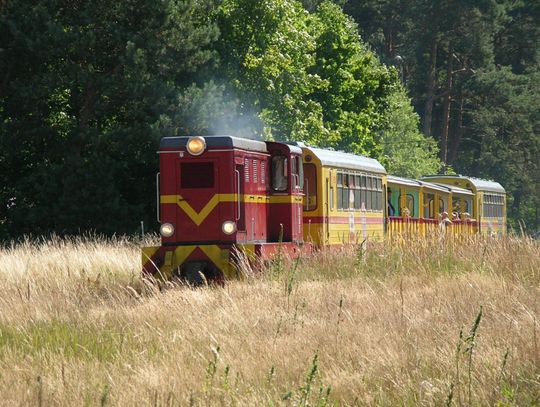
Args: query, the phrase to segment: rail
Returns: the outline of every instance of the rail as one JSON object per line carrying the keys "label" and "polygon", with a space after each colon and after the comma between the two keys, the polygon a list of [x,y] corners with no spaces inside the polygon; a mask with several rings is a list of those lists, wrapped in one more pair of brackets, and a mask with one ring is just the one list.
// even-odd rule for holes
{"label": "rail", "polygon": [[[389,236],[416,236],[434,234],[440,232],[442,225],[438,219],[430,219],[395,216],[387,217],[387,228]],[[457,235],[469,235],[477,233],[478,229],[478,221],[471,219],[465,220],[455,220],[445,226],[446,231]]]}

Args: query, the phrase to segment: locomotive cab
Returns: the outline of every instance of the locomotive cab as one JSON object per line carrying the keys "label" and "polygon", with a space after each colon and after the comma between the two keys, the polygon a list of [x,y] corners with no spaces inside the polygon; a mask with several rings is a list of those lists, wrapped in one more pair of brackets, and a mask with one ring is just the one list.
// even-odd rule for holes
{"label": "locomotive cab", "polygon": [[270,156],[270,175],[271,181],[269,188],[270,203],[269,207],[268,242],[286,242],[303,243],[303,224],[303,185],[304,179],[301,148],[291,145],[273,142],[266,142]]}

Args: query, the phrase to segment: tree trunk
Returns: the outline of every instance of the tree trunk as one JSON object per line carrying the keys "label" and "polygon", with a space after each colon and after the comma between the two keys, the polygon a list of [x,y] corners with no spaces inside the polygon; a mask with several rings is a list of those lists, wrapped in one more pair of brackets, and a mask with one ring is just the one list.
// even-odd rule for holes
{"label": "tree trunk", "polygon": [[389,28],[385,27],[384,29],[383,27],[383,32],[385,39],[385,52],[387,57],[394,58],[395,56],[395,31],[391,28]]}
{"label": "tree trunk", "polygon": [[479,135],[478,141],[473,138],[473,140],[474,144],[478,147],[473,149],[473,160],[470,167],[470,173],[469,175],[476,177],[478,177],[480,172],[480,160],[482,156],[482,149],[483,144],[482,135]]}
{"label": "tree trunk", "polygon": [[431,128],[435,89],[436,68],[437,56],[437,41],[435,37],[433,37],[431,45],[431,58],[430,69],[428,75],[428,79],[426,93],[426,99],[424,111],[424,116],[423,133],[427,136],[431,136]]}
{"label": "tree trunk", "polygon": [[7,90],[8,83],[10,82],[12,70],[13,70],[14,62],[15,61],[11,61],[8,65],[1,82],[0,87],[0,95],[1,97],[4,92],[6,88]]}
{"label": "tree trunk", "polygon": [[463,137],[463,119],[464,99],[463,94],[460,92],[458,96],[458,102],[459,108],[457,113],[456,124],[456,128],[451,139],[451,141],[449,149],[448,164],[452,166],[457,157],[462,137]]}
{"label": "tree trunk", "polygon": [[448,164],[448,139],[450,120],[450,111],[452,98],[453,76],[453,47],[450,42],[448,53],[446,86],[443,106],[442,119],[442,129],[440,143],[440,158],[445,165]]}

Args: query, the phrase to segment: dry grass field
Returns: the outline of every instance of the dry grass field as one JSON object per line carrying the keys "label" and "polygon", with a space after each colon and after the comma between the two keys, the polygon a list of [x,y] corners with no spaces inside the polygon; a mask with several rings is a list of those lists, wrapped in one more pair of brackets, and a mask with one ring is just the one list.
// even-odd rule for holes
{"label": "dry grass field", "polygon": [[476,237],[465,241],[439,241],[395,242],[372,246],[366,252],[355,246],[332,252],[317,253],[297,261],[276,261],[263,273],[246,271],[245,280],[228,283],[225,288],[201,288],[173,287],[159,291],[140,282],[139,242],[93,238],[26,242],[0,249],[0,405],[74,406],[273,405],[307,406],[338,405],[484,405],[515,406],[540,405],[540,243],[525,238],[485,239]]}

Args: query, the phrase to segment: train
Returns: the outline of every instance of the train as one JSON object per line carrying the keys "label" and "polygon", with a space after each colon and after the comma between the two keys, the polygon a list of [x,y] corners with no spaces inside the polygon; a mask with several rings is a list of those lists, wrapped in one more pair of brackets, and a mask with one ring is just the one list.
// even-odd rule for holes
{"label": "train", "polygon": [[215,282],[220,284],[242,276],[237,263],[241,253],[250,259],[267,261],[284,252],[294,255],[322,248],[402,237],[408,239],[438,233],[469,234],[502,235],[506,234],[506,192],[498,182],[459,175],[428,175],[417,180],[390,175],[378,160],[358,155],[310,146],[299,142],[262,141],[224,135],[220,136],[174,136],[161,138],[159,149],[159,171],[156,176],[157,221],[160,225],[161,245],[142,248],[142,267],[144,276],[161,280],[179,280],[194,284]]}

